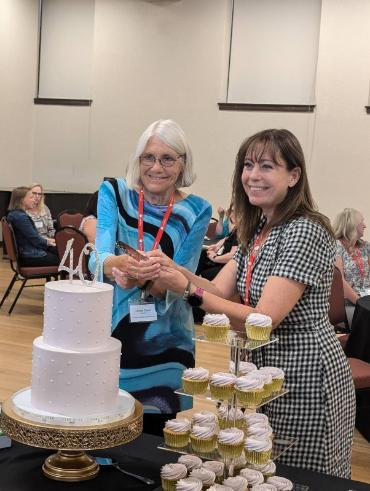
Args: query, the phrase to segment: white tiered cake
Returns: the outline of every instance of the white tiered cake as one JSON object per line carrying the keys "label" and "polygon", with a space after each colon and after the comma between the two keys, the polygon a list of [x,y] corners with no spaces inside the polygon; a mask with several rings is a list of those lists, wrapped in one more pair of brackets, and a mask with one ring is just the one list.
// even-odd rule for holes
{"label": "white tiered cake", "polygon": [[127,392],[118,389],[121,343],[118,339],[110,338],[113,289],[111,285],[97,282],[92,286],[87,286],[83,282],[63,280],[47,283],[45,287],[44,316],[44,324],[43,335],[35,339],[33,344],[32,387],[16,394],[13,400],[14,407],[17,412],[34,420],[65,424],[88,424],[114,421],[131,415],[134,411],[134,399]]}

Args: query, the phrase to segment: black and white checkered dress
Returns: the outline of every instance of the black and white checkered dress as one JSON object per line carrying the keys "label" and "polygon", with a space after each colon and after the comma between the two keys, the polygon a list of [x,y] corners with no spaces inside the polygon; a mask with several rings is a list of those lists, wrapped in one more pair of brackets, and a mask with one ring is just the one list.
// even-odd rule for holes
{"label": "black and white checkered dress", "polygon": [[[263,410],[267,415],[276,435],[297,437],[299,443],[280,458],[279,462],[346,478],[350,477],[351,449],[355,417],[355,393],[350,369],[342,349],[328,320],[328,299],[332,280],[335,251],[335,242],[322,226],[304,217],[300,217],[280,226],[273,228],[255,261],[249,292],[250,306],[256,306],[268,277],[273,276],[283,277],[307,285],[302,297],[281,324],[272,333],[279,338],[278,342],[253,352],[252,359],[259,366],[277,366],[285,371],[286,386],[290,393],[266,405]],[[237,283],[239,294],[245,299],[246,257],[239,249],[234,258],[238,264]],[[265,222],[261,222],[257,235]]]}

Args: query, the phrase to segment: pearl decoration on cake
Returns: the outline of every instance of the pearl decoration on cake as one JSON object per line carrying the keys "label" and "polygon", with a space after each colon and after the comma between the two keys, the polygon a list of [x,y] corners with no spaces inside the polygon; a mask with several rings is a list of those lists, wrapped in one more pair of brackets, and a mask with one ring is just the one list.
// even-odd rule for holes
{"label": "pearl decoration on cake", "polygon": [[72,365],[72,361],[68,360],[67,363],[68,366]]}

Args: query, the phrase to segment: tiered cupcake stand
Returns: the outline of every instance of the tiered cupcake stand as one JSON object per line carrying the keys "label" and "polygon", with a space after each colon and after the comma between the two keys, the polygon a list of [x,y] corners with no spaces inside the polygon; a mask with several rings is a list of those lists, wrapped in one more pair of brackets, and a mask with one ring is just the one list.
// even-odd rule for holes
{"label": "tiered cupcake stand", "polygon": [[[278,342],[278,338],[273,338],[267,341],[257,341],[247,338],[245,334],[230,330],[226,340],[222,341],[207,340],[203,334],[196,337],[195,340],[201,342],[223,344],[230,346],[230,358],[234,363],[235,371],[235,375],[238,375],[240,361],[245,360],[253,350],[258,349],[273,343]],[[225,466],[225,477],[234,476],[234,459],[222,457],[217,449],[209,453],[201,453],[194,451],[190,441],[188,445],[183,447],[172,447],[163,442],[158,448],[163,450],[170,451],[182,454],[193,454],[205,460],[216,460],[224,462]],[[227,404],[229,409],[229,414],[236,414],[235,408],[242,408],[246,411],[253,411],[288,393],[288,389],[283,389],[264,399],[261,404],[254,406],[247,407],[242,403],[238,401],[235,393],[230,401],[222,401],[223,404]],[[275,434],[273,440],[271,460],[276,460],[296,443],[296,439]],[[197,400],[212,401],[219,407],[221,405],[221,401],[213,399],[208,389],[204,394],[192,395],[185,392],[182,387],[175,391],[179,395],[192,397]],[[307,491],[309,488],[305,486],[294,484],[294,491]],[[230,422],[230,426],[236,426],[236,420]]]}

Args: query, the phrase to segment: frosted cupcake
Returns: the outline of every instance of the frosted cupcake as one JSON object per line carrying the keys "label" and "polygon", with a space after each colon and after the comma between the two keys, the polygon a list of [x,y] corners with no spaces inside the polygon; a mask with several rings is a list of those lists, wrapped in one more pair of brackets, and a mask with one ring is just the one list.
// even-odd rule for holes
{"label": "frosted cupcake", "polygon": [[192,419],[192,424],[195,425],[206,426],[217,427],[218,423],[218,419],[216,414],[210,411],[201,411],[193,414]]}
{"label": "frosted cupcake", "polygon": [[176,491],[201,491],[203,487],[203,485],[202,481],[196,478],[192,477],[187,477],[189,478],[180,479],[176,484],[176,488],[175,486]]}
{"label": "frosted cupcake", "polygon": [[260,465],[258,464],[250,464],[250,468],[260,471],[263,475],[265,479],[266,479],[275,475],[276,471],[276,466],[274,462],[270,460],[265,464]]}
{"label": "frosted cupcake", "polygon": [[[240,361],[238,367],[238,373],[235,375],[240,376],[246,375],[249,373],[255,370],[257,370],[257,366],[253,363],[250,362]],[[229,372],[235,374],[235,365],[234,361],[230,361],[229,364]]]}
{"label": "frosted cupcake", "polygon": [[216,483],[207,489],[209,490],[207,491],[233,491],[233,489],[231,487],[224,485]]}
{"label": "frosted cupcake", "polygon": [[175,491],[176,487],[176,482],[181,479],[185,478],[187,475],[187,468],[183,464],[175,463],[171,463],[163,466],[160,472],[162,487],[164,491]]}
{"label": "frosted cupcake", "polygon": [[230,329],[230,321],[228,317],[224,314],[206,314],[203,319],[202,325],[204,329],[205,339],[213,341],[225,341],[228,333]]}
{"label": "frosted cupcake", "polygon": [[212,471],[203,467],[195,469],[193,469],[190,474],[190,477],[193,477],[198,479],[201,481],[204,488],[211,486],[215,483],[216,477],[215,473]]}
{"label": "frosted cupcake", "polygon": [[264,399],[271,396],[272,395],[273,387],[273,383],[272,376],[269,372],[258,370],[250,373],[252,374],[249,375],[259,377],[263,380],[264,385],[263,390],[263,399]]}
{"label": "frosted cupcake", "polygon": [[284,381],[285,375],[283,370],[277,367],[271,367],[265,366],[267,367],[261,367],[259,371],[261,372],[265,372],[269,373],[272,377],[272,392],[279,392],[282,388]]}
{"label": "frosted cupcake", "polygon": [[277,488],[273,485],[265,483],[261,484],[259,484],[252,487],[251,490],[252,491],[277,491]]}
{"label": "frosted cupcake", "polygon": [[212,398],[222,400],[226,400],[231,399],[234,393],[234,387],[236,376],[230,373],[218,372],[212,374],[209,383],[210,390]]}
{"label": "frosted cupcake", "polygon": [[291,491],[293,488],[293,482],[288,479],[283,477],[277,476],[273,476],[275,477],[269,477],[266,482],[266,483],[274,485],[278,491]]}
{"label": "frosted cupcake", "polygon": [[258,313],[252,313],[247,316],[245,327],[247,335],[249,339],[256,340],[269,340],[272,329],[272,319],[268,316]]}
{"label": "frosted cupcake", "polygon": [[190,434],[190,439],[192,448],[195,452],[206,453],[212,452],[216,447],[217,440],[217,436],[215,428],[207,426],[194,425]]}
{"label": "frosted cupcake", "polygon": [[207,369],[200,367],[190,368],[184,370],[182,378],[183,386],[185,392],[189,394],[199,394],[204,393],[207,389],[209,378],[209,372]]}
{"label": "frosted cupcake", "polygon": [[258,423],[262,423],[269,424],[269,422],[268,417],[264,414],[262,413],[252,412],[244,415],[247,427],[253,424]]}
{"label": "frosted cupcake", "polygon": [[246,426],[244,415],[243,411],[240,408],[223,405],[221,405],[218,410],[218,419],[220,428],[223,429],[232,427],[236,427],[244,430]]}
{"label": "frosted cupcake", "polygon": [[237,378],[235,384],[235,388],[238,400],[243,404],[247,406],[256,406],[261,404],[264,394],[264,383],[261,377],[258,377],[253,374],[256,372],[251,372],[253,373]]}
{"label": "frosted cupcake", "polygon": [[247,437],[245,441],[244,447],[245,455],[247,461],[253,464],[262,464],[267,463],[271,456],[272,448],[272,443],[270,439],[258,439],[250,437]]}
{"label": "frosted cupcake", "polygon": [[265,423],[256,423],[249,426],[248,425],[247,432],[247,436],[248,436],[259,439],[264,438],[268,438],[272,439],[273,433],[271,426]]}
{"label": "frosted cupcake", "polygon": [[234,477],[229,477],[223,481],[223,484],[231,488],[235,491],[247,491],[248,489],[248,480],[241,476],[236,476]]}
{"label": "frosted cupcake", "polygon": [[225,458],[232,458],[240,456],[243,450],[244,444],[244,433],[241,429],[235,428],[228,428],[220,430],[217,441],[218,450],[221,456]]}
{"label": "frosted cupcake", "polygon": [[246,467],[247,464],[244,453],[238,457],[233,459],[233,463],[235,472],[241,469]]}
{"label": "frosted cupcake", "polygon": [[247,479],[249,487],[250,486],[257,485],[257,484],[261,484],[264,482],[264,478],[263,474],[259,471],[249,468],[244,468],[240,470],[240,475],[245,478]]}
{"label": "frosted cupcake", "polygon": [[185,465],[189,473],[193,469],[202,467],[203,463],[202,459],[201,459],[197,456],[189,454],[184,454],[186,455],[181,455],[178,459],[178,463]]}
{"label": "frosted cupcake", "polygon": [[189,441],[189,437],[191,425],[189,420],[185,418],[179,418],[166,421],[163,431],[166,445],[173,447],[183,447],[187,445]]}
{"label": "frosted cupcake", "polygon": [[216,477],[216,482],[222,482],[224,473],[225,466],[223,462],[210,460],[211,461],[205,461],[202,466],[204,468],[210,470],[215,473]]}

